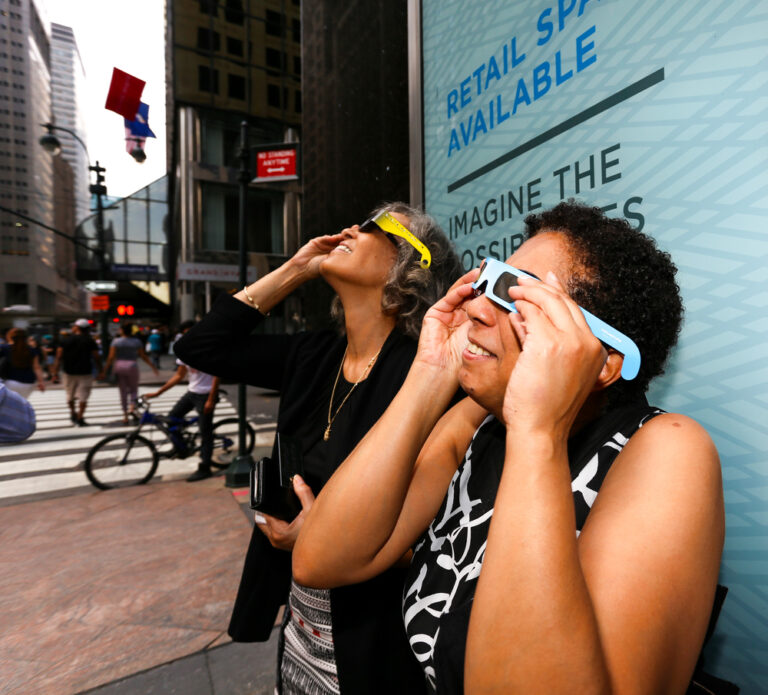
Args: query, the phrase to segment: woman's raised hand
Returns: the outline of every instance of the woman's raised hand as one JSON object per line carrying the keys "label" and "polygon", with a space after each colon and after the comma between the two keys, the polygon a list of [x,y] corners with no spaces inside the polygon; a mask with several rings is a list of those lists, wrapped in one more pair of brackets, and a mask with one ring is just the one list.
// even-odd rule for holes
{"label": "woman's raised hand", "polygon": [[319,267],[321,263],[327,256],[344,238],[342,234],[335,234],[316,237],[312,239],[298,250],[291,260],[298,270],[299,270],[310,279],[320,276]]}
{"label": "woman's raised hand", "polygon": [[461,354],[466,346],[469,321],[464,306],[465,301],[473,295],[471,284],[479,276],[479,269],[473,269],[460,278],[450,289],[447,294],[432,306],[424,316],[420,335],[416,361],[443,369],[451,369],[457,371],[461,364]]}
{"label": "woman's raised hand", "polygon": [[505,394],[503,417],[508,429],[514,427],[526,433],[541,432],[567,438],[575,418],[600,375],[608,354],[589,328],[579,307],[568,295],[554,274],[549,271],[545,283],[529,278],[518,278],[518,286],[510,288],[509,293],[520,313],[509,313],[509,319],[522,345],[522,350],[511,373]]}

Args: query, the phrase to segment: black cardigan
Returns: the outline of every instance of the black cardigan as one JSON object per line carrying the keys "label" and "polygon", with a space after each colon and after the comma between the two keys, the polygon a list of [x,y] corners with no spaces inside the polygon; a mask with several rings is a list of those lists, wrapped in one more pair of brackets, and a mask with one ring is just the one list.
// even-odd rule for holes
{"label": "black cardigan", "polygon": [[[211,312],[174,344],[174,352],[188,365],[224,379],[277,390],[281,393],[277,427],[281,433],[294,436],[306,418],[326,414],[331,391],[346,345],[346,339],[333,331],[306,332],[293,335],[250,335],[263,318],[260,313],[226,294],[216,300]],[[424,677],[408,646],[402,620],[402,592],[405,570],[392,569],[367,582],[331,590],[331,608],[336,659],[341,693],[425,693]],[[394,329],[366,380],[360,383],[336,417],[327,451],[326,481],[385,410],[402,385],[415,354],[416,342]],[[253,531],[228,632],[235,641],[267,641],[280,606],[286,602],[290,585],[291,554],[272,547],[259,529]],[[301,441],[305,452],[317,441]]]}

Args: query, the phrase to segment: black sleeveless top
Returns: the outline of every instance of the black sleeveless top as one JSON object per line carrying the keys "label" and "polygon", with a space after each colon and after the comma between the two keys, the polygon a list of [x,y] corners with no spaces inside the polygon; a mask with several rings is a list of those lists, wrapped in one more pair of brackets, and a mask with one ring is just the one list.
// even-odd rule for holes
{"label": "black sleeveless top", "polygon": [[[430,687],[441,695],[463,692],[464,655],[472,601],[482,565],[493,508],[504,462],[506,438],[504,425],[490,415],[476,431],[462,463],[453,477],[442,505],[435,519],[416,545],[404,591],[403,608],[405,626],[411,648],[421,664]],[[581,530],[610,466],[629,439],[645,422],[663,411],[650,407],[644,399],[613,410],[587,426],[568,441],[568,452],[576,519],[577,535]]]}

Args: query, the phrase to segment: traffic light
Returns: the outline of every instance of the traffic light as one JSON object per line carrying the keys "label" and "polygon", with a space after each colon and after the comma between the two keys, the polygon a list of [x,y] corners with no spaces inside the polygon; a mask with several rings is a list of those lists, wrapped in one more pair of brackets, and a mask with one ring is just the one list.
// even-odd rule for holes
{"label": "traffic light", "polygon": [[117,312],[119,316],[133,316],[135,312],[134,306],[129,304],[127,305],[121,304],[117,306]]}

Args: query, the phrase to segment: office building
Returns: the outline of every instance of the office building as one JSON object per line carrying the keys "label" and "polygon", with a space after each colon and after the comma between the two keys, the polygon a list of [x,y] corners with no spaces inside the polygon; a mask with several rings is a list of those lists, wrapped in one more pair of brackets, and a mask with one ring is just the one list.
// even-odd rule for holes
{"label": "office building", "polygon": [[[77,313],[83,309],[84,293],[75,278],[73,241],[53,234],[50,227],[69,235],[74,235],[78,198],[86,205],[81,182],[78,178],[78,167],[82,168],[83,160],[58,161],[42,148],[37,140],[44,132],[40,124],[50,122],[59,105],[71,112],[73,107],[65,103],[67,96],[56,86],[61,61],[52,45],[51,31],[44,14],[44,7],[35,0],[0,0],[0,197],[6,210],[0,213],[0,307],[28,307],[27,317],[47,317]],[[69,141],[61,139],[66,152]],[[68,30],[72,46],[75,39]]]}
{"label": "office building", "polygon": [[[82,105],[83,101],[85,73],[73,30],[69,27],[51,23],[51,80],[53,124],[74,131],[87,146],[87,135]],[[90,213],[88,187],[89,183],[88,159],[84,148],[77,144],[72,137],[65,132],[55,131],[62,147],[60,157],[70,165],[74,174],[75,214],[77,222],[81,221]]]}
{"label": "office building", "polygon": [[[219,266],[222,272],[238,263],[238,196],[237,177],[240,123],[248,121],[250,145],[298,140],[301,117],[301,34],[299,0],[168,0],[167,47],[167,115],[169,166],[173,215],[174,258],[180,265],[178,305],[182,320],[203,313],[216,293],[232,287],[231,280],[200,282],[184,274],[191,269],[203,268],[205,264]],[[250,266],[258,268],[260,274],[276,266],[298,247],[299,195],[295,187],[249,188],[247,238]],[[277,311],[269,320],[282,326],[281,315]]]}
{"label": "office building", "polygon": [[[49,34],[34,0],[0,0],[0,191],[3,206],[49,226],[53,224],[53,160],[39,145],[40,124],[49,121],[51,116],[50,77],[50,47]],[[50,231],[8,212],[0,211],[0,307],[15,305],[29,305],[39,312],[50,313],[56,311],[56,271],[54,238]]]}

